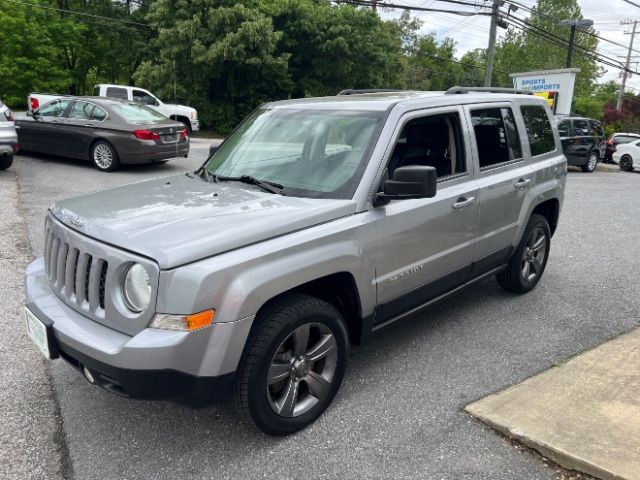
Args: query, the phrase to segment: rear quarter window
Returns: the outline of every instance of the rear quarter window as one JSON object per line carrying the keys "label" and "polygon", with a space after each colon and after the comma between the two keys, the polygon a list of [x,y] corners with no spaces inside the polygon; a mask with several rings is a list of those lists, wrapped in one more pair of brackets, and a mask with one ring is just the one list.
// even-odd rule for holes
{"label": "rear quarter window", "polygon": [[123,88],[113,87],[108,87],[106,90],[106,96],[114,98],[127,99],[127,90]]}
{"label": "rear quarter window", "polygon": [[527,105],[520,108],[525,125],[530,146],[531,155],[535,156],[554,151],[556,148],[553,130],[549,117],[543,106],[533,105]]}

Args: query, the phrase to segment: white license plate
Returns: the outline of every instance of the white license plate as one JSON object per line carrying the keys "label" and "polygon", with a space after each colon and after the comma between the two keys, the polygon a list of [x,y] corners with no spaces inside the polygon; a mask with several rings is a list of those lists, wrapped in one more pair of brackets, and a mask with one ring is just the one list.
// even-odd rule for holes
{"label": "white license plate", "polygon": [[163,142],[166,143],[174,143],[178,141],[178,135],[176,134],[172,135],[163,135]]}
{"label": "white license plate", "polygon": [[30,338],[47,359],[51,359],[51,353],[49,349],[49,345],[46,326],[34,315],[33,315],[29,309],[25,308],[26,321],[27,331]]}

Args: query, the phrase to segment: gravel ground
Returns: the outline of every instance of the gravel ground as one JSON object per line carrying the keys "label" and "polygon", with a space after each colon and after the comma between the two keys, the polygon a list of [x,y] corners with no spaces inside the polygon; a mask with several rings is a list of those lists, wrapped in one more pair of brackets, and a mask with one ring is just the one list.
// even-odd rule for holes
{"label": "gravel ground", "polygon": [[15,173],[11,171],[0,171],[0,283],[0,363],[3,372],[0,376],[0,480],[51,480],[63,478],[65,474],[64,452],[60,418],[50,377],[43,357],[27,336],[24,324],[23,280],[24,270],[32,254],[24,219],[18,209],[18,187]]}
{"label": "gravel ground", "polygon": [[[66,437],[76,479],[308,478],[383,479],[553,479],[561,475],[534,455],[513,445],[461,411],[466,404],[517,382],[640,324],[640,298],[637,294],[640,261],[638,235],[640,209],[633,208],[640,196],[640,174],[569,172],[565,208],[553,244],[545,277],[536,289],[523,297],[504,293],[491,278],[434,309],[379,333],[368,346],[354,350],[343,386],[332,406],[312,427],[284,439],[264,436],[222,407],[192,410],[166,402],[142,402],[119,398],[88,384],[79,374],[60,361],[52,363],[53,382],[64,421]],[[19,155],[12,170],[17,173],[34,253],[42,251],[42,224],[46,207],[56,199],[161,174],[175,173],[198,165],[206,154],[206,140],[188,158],[163,166],[133,168],[105,175],[81,163],[40,156]]]}

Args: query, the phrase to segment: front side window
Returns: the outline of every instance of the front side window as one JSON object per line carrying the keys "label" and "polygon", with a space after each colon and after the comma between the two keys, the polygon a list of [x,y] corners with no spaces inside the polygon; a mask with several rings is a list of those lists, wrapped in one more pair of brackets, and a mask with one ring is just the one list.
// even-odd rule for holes
{"label": "front side window", "polygon": [[69,100],[58,100],[50,103],[44,106],[38,110],[38,114],[42,116],[49,117],[62,117],[70,102]]}
{"label": "front side window", "polygon": [[115,113],[129,123],[133,123],[156,122],[166,120],[166,117],[152,109],[132,102],[124,103],[114,103],[109,106]]}
{"label": "front side window", "polygon": [[430,166],[435,168],[439,179],[443,179],[465,173],[467,168],[461,137],[460,119],[457,113],[449,113],[416,118],[411,120],[405,124],[399,136],[388,164],[388,178],[392,178],[396,168],[404,166]]}
{"label": "front side window", "polygon": [[480,168],[485,168],[523,158],[519,135],[512,110],[508,108],[490,108],[471,110],[471,118],[474,130],[478,152]]}
{"label": "front side window", "polygon": [[601,123],[591,119],[590,123],[591,135],[596,137],[603,136],[603,132],[600,124]]}
{"label": "front side window", "polygon": [[[520,107],[526,129],[532,157],[554,151],[556,147],[553,131],[547,112],[543,106],[537,105],[529,105]],[[567,121],[566,128],[570,128],[570,120],[563,120],[560,125]],[[569,136],[568,131],[567,134],[561,136]]]}
{"label": "front side window", "polygon": [[138,103],[145,105],[155,105],[153,106],[159,105],[157,101],[153,96],[148,93],[144,91],[134,89],[132,92],[133,100]]}
{"label": "front side window", "polygon": [[284,187],[283,194],[288,195],[321,198],[352,198],[359,183],[368,158],[367,154],[376,138],[375,133],[381,128],[384,112],[287,109],[260,109],[244,121],[209,160],[205,166],[209,172],[220,177],[233,177],[250,176],[260,180],[277,183]]}

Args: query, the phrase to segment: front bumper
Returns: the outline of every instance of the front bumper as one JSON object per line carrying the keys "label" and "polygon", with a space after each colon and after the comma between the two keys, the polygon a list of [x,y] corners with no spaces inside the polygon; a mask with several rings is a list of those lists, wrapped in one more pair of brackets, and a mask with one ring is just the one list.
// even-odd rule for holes
{"label": "front bumper", "polygon": [[193,401],[209,403],[223,400],[228,392],[237,364],[230,362],[229,358],[238,358],[229,350],[243,348],[253,317],[249,317],[235,322],[220,323],[194,332],[182,332],[147,328],[132,337],[87,318],[70,307],[55,295],[49,287],[43,259],[39,258],[27,267],[25,282],[26,307],[39,319],[50,327],[50,331],[60,356],[81,370],[85,367],[91,372],[96,384],[116,394],[136,398],[178,398]]}

